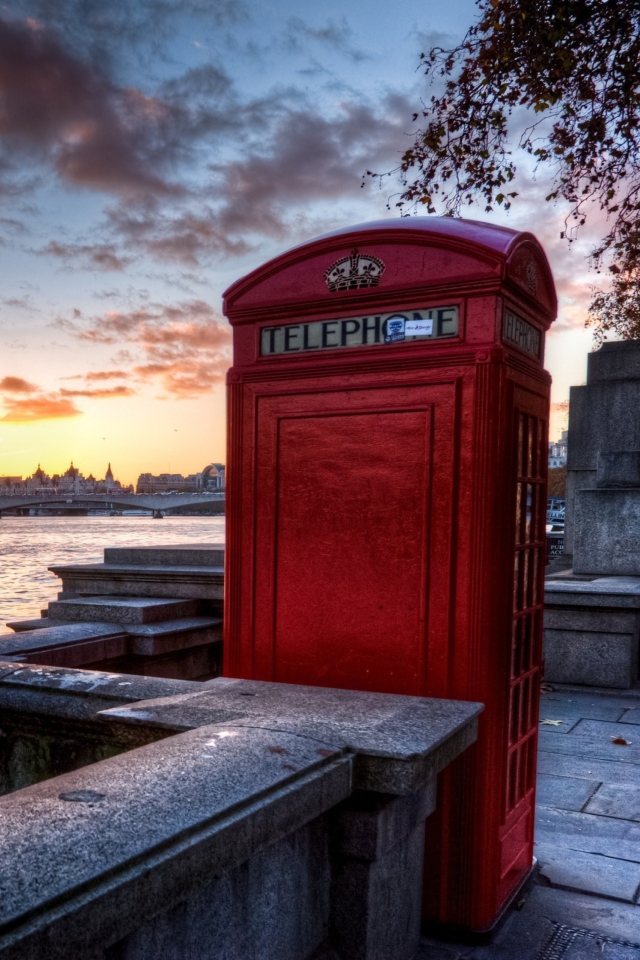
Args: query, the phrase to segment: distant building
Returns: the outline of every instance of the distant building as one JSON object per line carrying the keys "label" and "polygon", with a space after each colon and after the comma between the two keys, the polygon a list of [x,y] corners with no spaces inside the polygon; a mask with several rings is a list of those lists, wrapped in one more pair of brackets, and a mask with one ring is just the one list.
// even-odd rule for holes
{"label": "distant building", "polygon": [[212,463],[206,467],[198,477],[198,490],[206,491],[207,490],[216,491],[225,489],[225,465],[218,463]]}
{"label": "distant building", "polygon": [[153,475],[149,473],[143,473],[139,476],[136,486],[136,493],[141,494],[215,492],[225,490],[225,467],[221,464],[209,464],[201,473],[184,476],[180,474],[164,473]]}
{"label": "distant building", "polygon": [[564,430],[559,441],[549,443],[549,454],[548,465],[549,469],[555,469],[566,465],[567,461],[568,441],[568,431]]}
{"label": "distant building", "polygon": [[174,493],[195,493],[197,490],[197,475],[193,474],[186,477],[180,474],[166,473],[162,473],[158,475],[153,475],[150,473],[143,473],[138,478],[136,485],[136,493],[141,494]]}
{"label": "distant building", "polygon": [[115,479],[109,462],[104,480],[98,480],[91,474],[86,478],[72,463],[62,476],[57,474],[50,476],[43,471],[40,464],[31,476],[23,480],[22,477],[0,477],[0,492],[5,495],[35,495],[43,494],[58,495],[62,494],[77,495],[85,494],[92,495],[101,495],[115,493],[134,492],[131,485],[123,486],[121,482]]}

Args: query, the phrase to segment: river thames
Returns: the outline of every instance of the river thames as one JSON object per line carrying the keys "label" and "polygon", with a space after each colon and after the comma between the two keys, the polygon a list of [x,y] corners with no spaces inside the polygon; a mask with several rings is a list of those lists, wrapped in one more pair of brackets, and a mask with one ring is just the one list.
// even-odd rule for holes
{"label": "river thames", "polygon": [[138,546],[186,543],[218,543],[224,540],[224,517],[169,517],[159,520],[144,516],[94,517],[61,516],[53,517],[5,517],[0,518],[0,631],[4,632],[7,621],[37,617],[49,601],[55,599],[62,582],[47,570],[50,565],[101,562],[105,546]]}

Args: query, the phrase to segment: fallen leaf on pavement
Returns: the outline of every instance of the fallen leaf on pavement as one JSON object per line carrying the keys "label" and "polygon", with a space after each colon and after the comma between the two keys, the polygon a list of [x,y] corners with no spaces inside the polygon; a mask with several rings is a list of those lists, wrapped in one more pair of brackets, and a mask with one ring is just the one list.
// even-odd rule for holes
{"label": "fallen leaf on pavement", "polygon": [[618,745],[629,745],[633,742],[628,740],[621,736],[611,737],[612,743]]}
{"label": "fallen leaf on pavement", "polygon": [[544,719],[540,721],[541,724],[546,725],[557,726],[561,725],[564,721],[560,720]]}

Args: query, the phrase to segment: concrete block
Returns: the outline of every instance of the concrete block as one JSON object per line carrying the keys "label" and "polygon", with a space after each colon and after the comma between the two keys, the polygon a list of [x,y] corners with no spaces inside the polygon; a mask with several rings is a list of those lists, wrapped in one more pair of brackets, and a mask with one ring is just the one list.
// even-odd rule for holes
{"label": "concrete block", "polygon": [[544,629],[567,630],[584,632],[615,633],[634,635],[638,629],[638,612],[636,608],[624,609],[613,609],[586,607],[563,608],[555,606],[550,606],[545,608],[544,619]]}
{"label": "concrete block", "polygon": [[195,891],[189,898],[136,930],[113,946],[110,953],[122,960],[218,960],[306,960],[324,940],[328,929],[330,877],[326,818],[319,819],[277,842],[237,868]]}
{"label": "concrete block", "polygon": [[626,689],[632,686],[637,677],[638,654],[636,637],[623,634],[564,630],[544,629],[544,676],[546,681],[553,683],[566,683]]}
{"label": "concrete block", "polygon": [[599,450],[597,458],[596,481],[596,488],[614,488],[618,487],[627,488],[640,487],[640,451],[630,450],[611,452]]}
{"label": "concrete block", "polygon": [[634,489],[599,489],[581,490],[576,493],[575,502],[573,569],[575,574],[594,574],[616,576],[638,576],[640,572],[640,488]]}

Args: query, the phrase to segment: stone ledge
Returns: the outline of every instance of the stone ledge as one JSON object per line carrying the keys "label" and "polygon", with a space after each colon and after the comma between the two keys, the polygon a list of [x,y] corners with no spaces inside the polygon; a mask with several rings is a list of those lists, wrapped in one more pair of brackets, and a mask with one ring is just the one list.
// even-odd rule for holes
{"label": "stone ledge", "polygon": [[187,566],[194,568],[199,567],[223,567],[225,544],[200,545],[195,543],[191,544],[147,547],[110,547],[104,549],[104,559],[105,565],[119,565],[148,567],[157,565],[162,567]]}
{"label": "stone ledge", "polygon": [[[113,697],[134,684],[148,696],[132,714],[122,706],[92,714],[95,728],[105,734],[128,730],[144,742],[144,723],[156,741],[18,791],[0,801],[0,835],[4,865],[0,880],[0,958],[13,960],[106,960],[110,948],[136,960],[156,960],[170,945],[187,944],[185,956],[240,960],[253,956],[306,960],[332,933],[341,955],[405,960],[417,950],[420,924],[420,883],[424,851],[424,818],[434,807],[436,772],[460,751],[462,739],[474,740],[480,704],[223,679],[209,682],[203,696],[148,698],[168,685],[155,681],[0,665],[0,698],[15,685],[36,698],[45,692],[63,699],[68,686],[76,703],[102,699],[101,686]],[[376,761],[379,794],[353,793],[367,757]],[[237,913],[242,917],[260,915],[262,921],[250,933],[235,931]],[[168,727],[195,722],[194,728],[172,736]]]}
{"label": "stone ledge", "polygon": [[236,727],[261,726],[277,717],[277,730],[312,738],[319,737],[342,749],[348,749],[358,755],[354,782],[359,789],[403,795],[415,792],[474,741],[477,735],[477,717],[483,708],[481,704],[395,695],[383,695],[354,691],[222,678],[204,683],[206,690],[188,696],[171,698],[104,711],[101,716],[119,723],[157,726],[177,732],[196,728],[222,719]]}
{"label": "stone ledge", "polygon": [[332,808],[351,794],[352,759],[323,741],[265,730],[217,727],[202,728],[155,743],[12,794],[3,800],[0,828],[4,867],[0,879],[0,956],[5,960],[30,960],[47,956],[47,960],[69,957],[69,945],[74,944],[73,958],[95,957],[95,945],[116,942],[160,910],[166,910],[197,888]]}
{"label": "stone ledge", "polygon": [[97,717],[101,711],[117,705],[196,692],[201,688],[201,682],[157,678],[113,673],[45,666],[38,666],[16,662],[10,663],[0,661],[0,710],[39,713],[80,720]]}
{"label": "stone ledge", "polygon": [[94,595],[132,597],[138,596],[222,601],[224,592],[224,571],[222,567],[154,566],[141,567],[112,564],[77,565],[53,566],[48,569],[62,579],[64,596]]}

